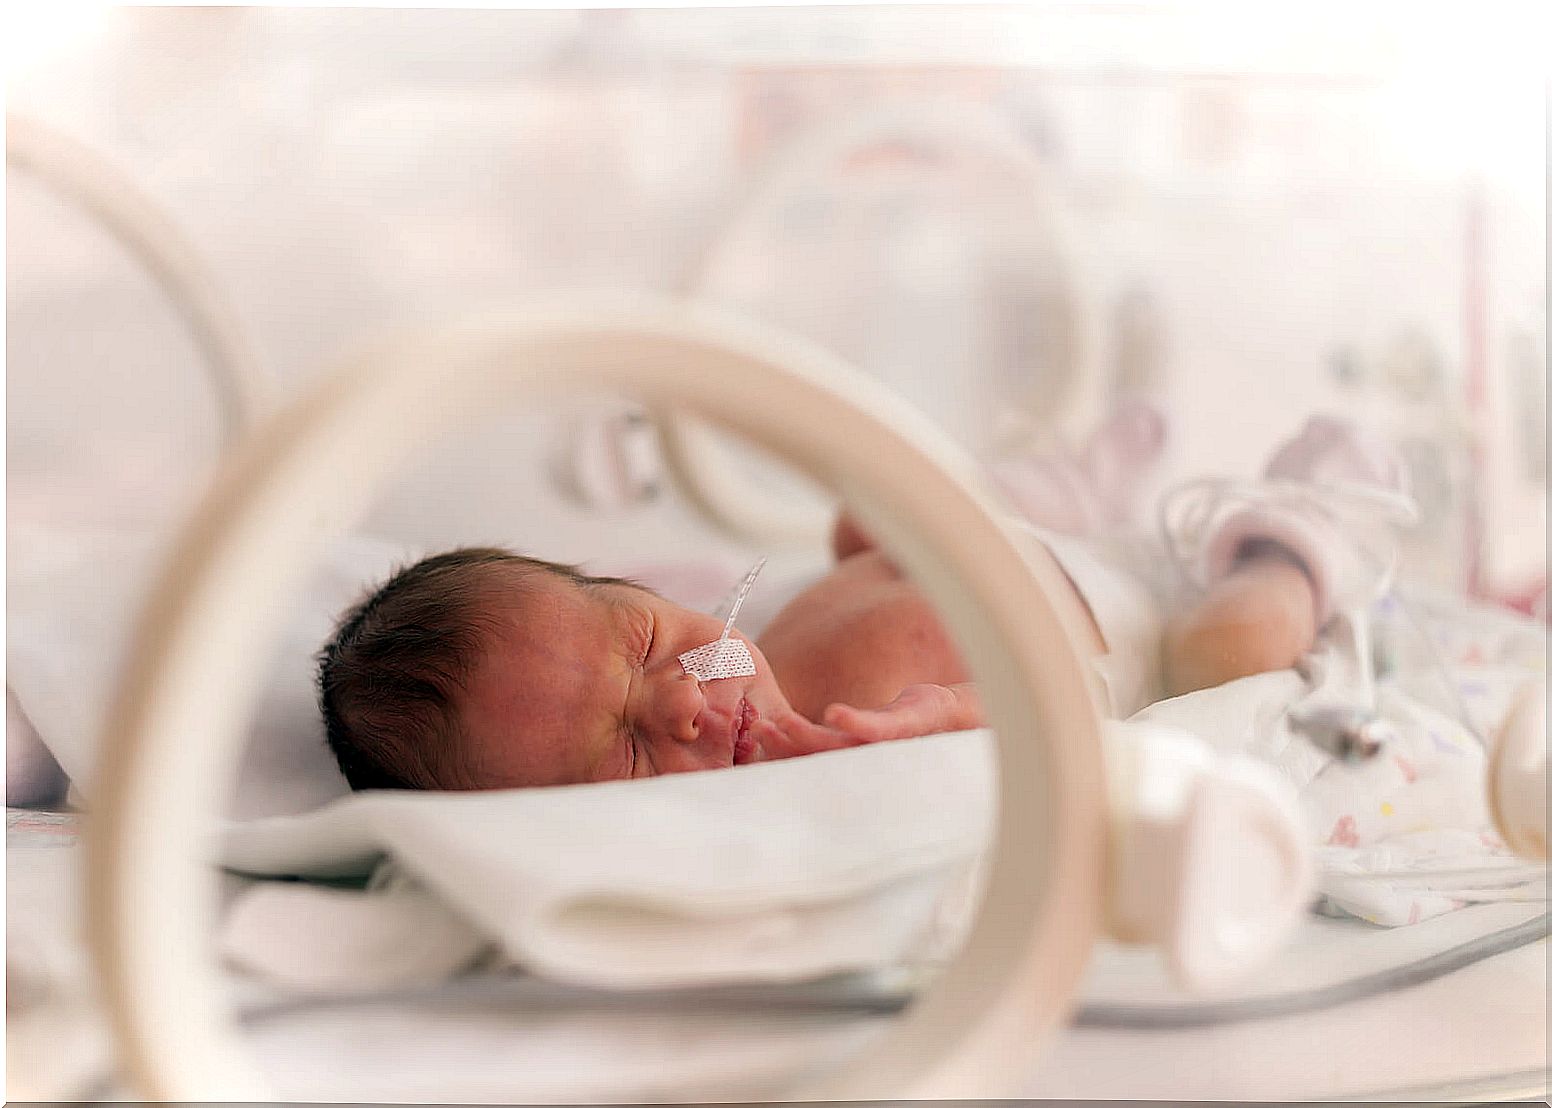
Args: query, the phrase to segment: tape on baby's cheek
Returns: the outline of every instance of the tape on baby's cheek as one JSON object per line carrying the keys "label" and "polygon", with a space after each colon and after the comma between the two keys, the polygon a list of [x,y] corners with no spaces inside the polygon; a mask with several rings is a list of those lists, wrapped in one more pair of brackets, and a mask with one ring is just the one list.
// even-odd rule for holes
{"label": "tape on baby's cheek", "polygon": [[756,668],[748,646],[743,640],[731,637],[733,623],[743,602],[767,560],[763,557],[745,577],[738,590],[720,638],[679,655],[678,659],[687,673],[700,682],[730,678],[755,676]]}

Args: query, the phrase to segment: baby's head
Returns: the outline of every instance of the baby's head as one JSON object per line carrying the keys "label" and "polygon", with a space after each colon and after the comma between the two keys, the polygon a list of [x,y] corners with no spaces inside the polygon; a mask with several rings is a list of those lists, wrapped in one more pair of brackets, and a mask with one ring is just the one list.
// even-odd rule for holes
{"label": "baby's head", "polygon": [[319,694],[329,744],[352,788],[475,789],[579,783],[719,767],[762,757],[747,731],[752,720],[787,708],[764,657],[751,644],[756,676],[700,683],[686,673],[677,656],[719,637],[721,621],[681,607],[625,579],[588,576],[575,568],[491,548],[467,548],[433,556],[400,571],[346,615],[319,659]]}

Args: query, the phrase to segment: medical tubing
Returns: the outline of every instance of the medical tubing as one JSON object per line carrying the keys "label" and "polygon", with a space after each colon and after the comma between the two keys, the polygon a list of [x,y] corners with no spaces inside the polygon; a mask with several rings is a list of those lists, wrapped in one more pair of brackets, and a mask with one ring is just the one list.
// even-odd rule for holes
{"label": "medical tubing", "polygon": [[1080,1006],[1072,1023],[1076,1027],[1145,1031],[1193,1028],[1281,1017],[1333,1007],[1385,993],[1418,986],[1547,937],[1550,915],[1543,915],[1412,962],[1307,991],[1272,996],[1155,1007],[1091,1002]]}

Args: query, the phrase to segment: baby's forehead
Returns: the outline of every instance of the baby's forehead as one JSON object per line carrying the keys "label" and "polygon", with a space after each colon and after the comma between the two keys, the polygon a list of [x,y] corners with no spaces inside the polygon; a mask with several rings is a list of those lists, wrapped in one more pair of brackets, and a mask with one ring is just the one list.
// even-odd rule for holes
{"label": "baby's forehead", "polygon": [[630,590],[589,587],[557,574],[542,571],[538,574],[492,580],[480,608],[480,660],[470,683],[473,689],[529,701],[549,695],[584,696],[589,685],[598,681],[602,664],[622,654],[622,644],[629,640],[637,623],[631,616],[640,606],[630,604]]}
{"label": "baby's forehead", "polygon": [[533,668],[543,672],[567,660],[594,660],[601,654],[619,651],[621,643],[637,635],[641,626],[650,622],[647,609],[663,606],[654,591],[623,579],[572,576],[543,567],[512,565],[487,567],[477,601],[482,668],[525,657]]}
{"label": "baby's forehead", "polygon": [[620,603],[610,590],[597,589],[559,573],[541,568],[497,567],[482,583],[477,603],[486,626],[486,645],[518,646],[524,643],[547,643],[561,653],[587,642],[604,640],[614,629],[613,616]]}

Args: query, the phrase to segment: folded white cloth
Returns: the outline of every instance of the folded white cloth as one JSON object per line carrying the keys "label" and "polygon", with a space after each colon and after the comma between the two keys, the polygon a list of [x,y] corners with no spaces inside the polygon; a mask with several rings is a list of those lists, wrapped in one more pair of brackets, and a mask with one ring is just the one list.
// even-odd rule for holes
{"label": "folded white cloth", "polygon": [[[975,731],[697,774],[559,788],[466,793],[361,793],[307,815],[230,825],[222,855],[228,867],[247,874],[335,877],[371,873],[384,857],[514,962],[537,974],[576,984],[625,988],[741,982],[784,982],[933,960],[950,953],[973,917],[980,853],[989,839],[995,808],[995,756],[989,732]],[[230,958],[288,979],[282,933],[293,940],[297,975],[321,959],[331,962],[334,984],[345,987],[353,965],[376,981],[396,981],[441,957],[457,962],[457,951],[404,943],[404,967],[394,963],[380,936],[410,934],[425,907],[375,894],[291,886],[282,894],[260,887],[228,915],[222,944]],[[365,930],[356,921],[362,907],[362,897],[399,921]],[[352,933],[378,953],[363,958],[340,945]]]}
{"label": "folded white cloth", "polygon": [[237,899],[223,920],[219,945],[225,959],[237,968],[290,991],[329,995],[436,984],[472,965],[490,949],[487,939],[433,895],[409,881],[399,880],[368,893],[288,882],[262,882]]}

